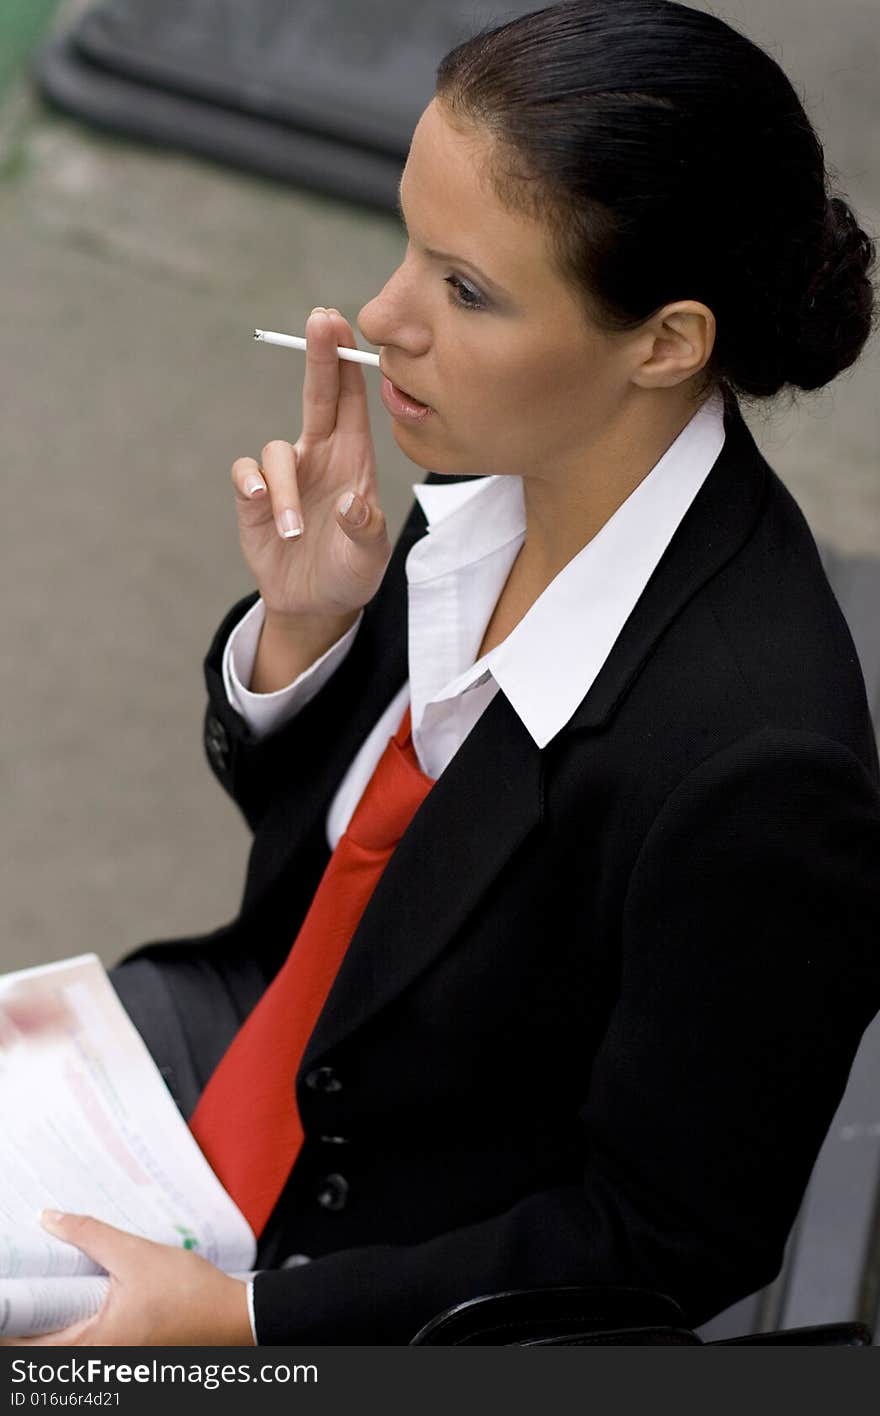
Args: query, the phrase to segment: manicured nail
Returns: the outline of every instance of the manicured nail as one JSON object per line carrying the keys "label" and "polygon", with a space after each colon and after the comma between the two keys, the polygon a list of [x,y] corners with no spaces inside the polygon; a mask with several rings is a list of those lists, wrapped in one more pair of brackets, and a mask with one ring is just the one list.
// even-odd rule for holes
{"label": "manicured nail", "polygon": [[299,517],[293,509],[288,508],[283,510],[279,518],[279,522],[281,534],[284,538],[291,538],[296,537],[302,534],[302,525]]}
{"label": "manicured nail", "polygon": [[261,478],[255,476],[248,481],[245,487],[246,493],[250,496],[256,496],[266,491],[266,485]]}
{"label": "manicured nail", "polygon": [[340,507],[343,517],[353,525],[361,525],[366,521],[368,514],[368,509],[365,503],[352,491],[347,494]]}

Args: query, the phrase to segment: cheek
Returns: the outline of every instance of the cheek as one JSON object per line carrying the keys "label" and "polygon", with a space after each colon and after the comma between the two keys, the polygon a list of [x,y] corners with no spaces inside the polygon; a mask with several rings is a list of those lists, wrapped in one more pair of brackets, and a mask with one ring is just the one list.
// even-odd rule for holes
{"label": "cheek", "polygon": [[506,347],[495,351],[482,345],[475,356],[459,345],[442,380],[442,388],[455,391],[449,409],[450,417],[466,410],[468,418],[482,423],[531,417],[540,412],[558,381],[555,377],[552,364],[544,359],[540,351],[524,354],[519,350],[512,354]]}
{"label": "cheek", "polygon": [[512,349],[509,342],[495,343],[476,333],[473,340],[457,331],[455,339],[445,342],[441,359],[439,339],[435,343],[438,417],[418,426],[394,422],[394,436],[400,447],[413,461],[438,471],[491,473],[518,471],[553,452],[569,448],[583,430],[585,400],[595,383],[595,361],[582,345],[572,357],[569,343],[558,338],[546,343],[531,338],[524,353],[521,341]]}
{"label": "cheek", "polygon": [[568,441],[573,428],[583,421],[584,403],[590,384],[589,367],[583,358],[575,361],[555,349],[546,354],[538,350],[527,360],[512,366],[489,371],[476,387],[474,394],[486,411],[480,420],[485,428],[485,418],[490,418],[494,426],[495,436],[504,456],[541,448],[545,450],[559,441]]}

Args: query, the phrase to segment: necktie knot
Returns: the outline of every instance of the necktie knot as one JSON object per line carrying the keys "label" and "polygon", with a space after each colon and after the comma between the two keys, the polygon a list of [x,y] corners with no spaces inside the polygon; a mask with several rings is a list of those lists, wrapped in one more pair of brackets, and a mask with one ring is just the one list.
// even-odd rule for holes
{"label": "necktie knot", "polygon": [[366,850],[392,852],[433,784],[433,779],[423,772],[418,763],[410,731],[410,710],[408,706],[397,733],[391,738],[351,817],[345,833],[351,840]]}

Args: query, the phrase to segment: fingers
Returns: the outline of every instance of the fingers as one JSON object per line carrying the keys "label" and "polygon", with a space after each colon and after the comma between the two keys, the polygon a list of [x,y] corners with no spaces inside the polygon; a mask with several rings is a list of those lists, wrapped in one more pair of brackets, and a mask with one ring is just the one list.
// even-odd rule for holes
{"label": "fingers", "polygon": [[293,445],[283,440],[274,440],[263,448],[261,456],[276,526],[280,536],[285,539],[292,539],[302,534],[303,522],[297,479],[296,451]]}
{"label": "fingers", "polygon": [[[336,431],[340,433],[353,433],[357,435],[371,437],[366,387],[362,365],[338,358],[339,389],[336,418]],[[336,346],[356,348],[357,344],[351,327],[337,309],[331,308],[329,312],[332,318]]]}
{"label": "fingers", "polygon": [[337,334],[333,316],[320,306],[310,314],[306,323],[306,370],[303,388],[303,437],[319,439],[328,438],[336,426],[338,401],[340,388],[340,361],[336,352]]}
{"label": "fingers", "polygon": [[250,503],[266,493],[266,484],[260,467],[254,458],[246,457],[240,457],[232,464],[231,475],[236,494],[236,500],[245,503]]}
{"label": "fingers", "polygon": [[[338,358],[337,346],[357,348],[352,328],[338,310],[315,307],[306,322],[306,371],[303,393],[303,431],[296,445],[278,439],[262,449],[261,464],[248,457],[236,459],[231,472],[242,526],[252,530],[267,523],[269,514],[273,517],[278,535],[284,539],[296,539],[304,529],[298,478],[298,458],[310,456],[309,441],[327,441],[335,432],[352,437],[344,443],[346,459],[351,454],[352,480],[361,497],[371,503],[375,498],[375,465],[365,383],[362,366]],[[371,507],[365,520],[371,528],[376,521],[377,508]],[[347,532],[358,529],[349,520],[339,522]]]}
{"label": "fingers", "polygon": [[336,503],[337,522],[350,541],[349,564],[352,571],[371,581],[375,576],[377,561],[386,566],[390,555],[390,544],[385,517],[381,507],[368,501],[351,489]]}
{"label": "fingers", "polygon": [[239,506],[254,504],[254,524],[265,519],[268,510],[274,519],[278,535],[284,539],[293,539],[303,533],[303,519],[297,477],[297,455],[293,445],[283,440],[273,440],[262,448],[260,465],[253,458],[241,457],[232,464],[231,475]]}
{"label": "fingers", "polygon": [[41,1216],[41,1222],[44,1228],[59,1239],[80,1249],[109,1273],[118,1274],[129,1266],[136,1266],[143,1261],[144,1246],[152,1242],[86,1215],[60,1213],[46,1209]]}

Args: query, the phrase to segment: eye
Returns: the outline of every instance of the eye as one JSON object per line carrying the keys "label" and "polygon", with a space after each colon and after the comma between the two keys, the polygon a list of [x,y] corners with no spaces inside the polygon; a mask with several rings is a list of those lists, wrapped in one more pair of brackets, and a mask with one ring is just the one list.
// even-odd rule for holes
{"label": "eye", "polygon": [[486,302],[477,290],[467,284],[454,274],[444,278],[446,282],[456,293],[453,297],[453,303],[461,308],[472,310],[479,310],[487,308]]}

